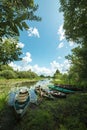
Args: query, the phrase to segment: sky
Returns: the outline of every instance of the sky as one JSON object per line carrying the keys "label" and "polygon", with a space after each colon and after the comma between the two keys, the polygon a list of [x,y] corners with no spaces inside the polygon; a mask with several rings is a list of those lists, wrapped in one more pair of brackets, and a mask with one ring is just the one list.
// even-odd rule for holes
{"label": "sky", "polygon": [[66,73],[70,66],[70,64],[68,60],[64,58],[69,54],[71,54],[71,50],[74,46],[75,44],[71,41],[68,42],[66,39],[64,34],[65,32],[63,29],[63,21],[64,23],[63,13],[61,13],[59,12],[60,2],[59,4],[58,0],[42,0],[44,1],[39,0],[35,0],[35,4],[38,4],[39,6],[38,11],[37,9],[36,14],[42,18],[42,20],[38,22],[36,21],[27,21],[28,26],[29,24],[29,28],[26,32],[25,30],[21,31],[20,30],[20,34],[18,46],[20,46],[22,49],[23,55],[20,57],[22,57],[22,61],[12,62],[10,64],[14,69],[15,70],[23,71],[27,71],[31,69],[33,71],[39,75],[43,75],[48,76],[48,75],[52,76],[55,72],[57,69],[62,73]]}

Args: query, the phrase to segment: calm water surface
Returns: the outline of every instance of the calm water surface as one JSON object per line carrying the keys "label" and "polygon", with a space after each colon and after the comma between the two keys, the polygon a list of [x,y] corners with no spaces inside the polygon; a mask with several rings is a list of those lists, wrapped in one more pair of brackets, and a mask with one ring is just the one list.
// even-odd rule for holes
{"label": "calm water surface", "polygon": [[37,96],[34,90],[36,86],[40,86],[39,85],[47,91],[49,91],[49,88],[47,87],[50,83],[51,85],[51,80],[45,79],[47,80],[41,80],[35,83],[30,83],[26,82],[28,83],[16,84],[16,86],[11,88],[11,90],[9,94],[9,100],[8,101],[9,105],[13,106],[12,105],[14,104],[13,100],[14,101],[15,94],[15,90],[17,90],[17,88],[21,87],[25,87],[29,88],[30,100],[30,102],[34,103],[37,102]]}

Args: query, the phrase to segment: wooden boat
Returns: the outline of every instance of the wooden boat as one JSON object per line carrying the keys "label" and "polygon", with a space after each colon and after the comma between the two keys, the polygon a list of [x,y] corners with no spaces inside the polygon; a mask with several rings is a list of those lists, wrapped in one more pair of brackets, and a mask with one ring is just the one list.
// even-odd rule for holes
{"label": "wooden boat", "polygon": [[47,99],[51,100],[49,99],[53,100],[55,98],[53,96],[40,86],[36,86],[38,87],[35,87],[35,90],[36,94],[37,94],[41,97]]}
{"label": "wooden boat", "polygon": [[42,97],[48,100],[54,100],[54,95],[53,97],[51,93],[49,93],[45,92],[47,93],[43,92]]}
{"label": "wooden boat", "polygon": [[55,86],[56,86],[70,90],[75,91],[82,91],[82,89],[74,85],[70,85],[66,84],[68,85],[59,84],[55,84]]}
{"label": "wooden boat", "polygon": [[41,87],[40,86],[36,86],[34,91],[36,91],[34,92],[38,95],[41,95]]}
{"label": "wooden boat", "polygon": [[50,91],[50,93],[53,97],[60,98],[66,98],[66,94],[64,93],[53,90],[54,91]]}
{"label": "wooden boat", "polygon": [[28,89],[23,87],[24,88],[20,88],[15,95],[14,104],[14,108],[16,112],[16,114],[20,116],[21,118],[23,116],[26,111],[30,101],[29,93]]}
{"label": "wooden boat", "polygon": [[47,86],[50,88],[48,89],[54,90],[65,93],[69,94],[70,93],[74,93],[74,91],[72,90],[67,89],[59,87],[60,86],[51,85]]}

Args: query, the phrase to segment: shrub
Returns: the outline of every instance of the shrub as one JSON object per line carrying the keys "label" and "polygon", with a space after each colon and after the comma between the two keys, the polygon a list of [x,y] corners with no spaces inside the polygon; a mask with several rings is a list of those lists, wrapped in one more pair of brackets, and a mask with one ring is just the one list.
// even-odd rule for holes
{"label": "shrub", "polygon": [[17,76],[15,72],[11,70],[4,70],[0,72],[0,77],[5,77],[3,78],[10,79],[18,77]]}
{"label": "shrub", "polygon": [[0,65],[0,71],[8,70],[12,70],[13,72],[13,68],[8,65]]}

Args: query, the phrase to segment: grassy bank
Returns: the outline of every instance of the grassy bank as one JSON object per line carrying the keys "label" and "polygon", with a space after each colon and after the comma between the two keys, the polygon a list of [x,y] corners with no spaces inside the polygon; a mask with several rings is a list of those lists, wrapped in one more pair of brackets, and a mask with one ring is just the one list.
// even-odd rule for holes
{"label": "grassy bank", "polygon": [[[0,83],[0,90],[3,90],[0,95],[0,121],[2,122],[1,126],[3,125],[4,130],[11,130],[8,128],[12,128],[14,130],[51,130],[87,130],[87,93],[83,93],[69,94],[66,99],[61,99],[57,98],[54,100],[48,100],[42,99],[42,100],[38,105],[32,104],[30,104],[26,113],[23,118],[19,121],[18,122],[15,116],[12,123],[11,117],[12,119],[14,115],[12,110],[9,118],[9,116],[10,110],[6,103],[6,97],[7,93],[11,87],[13,85],[17,83],[26,82],[27,82],[30,80],[20,80],[16,79],[18,80],[4,80],[1,82]],[[16,123],[16,125],[11,126],[9,125],[14,124],[15,121]],[[35,82],[33,81],[31,81],[31,82]],[[5,119],[2,118],[5,117]],[[7,122],[8,120],[8,124]],[[6,109],[7,108],[9,109]]]}
{"label": "grassy bank", "polygon": [[[87,94],[85,93],[80,93],[78,94],[68,95],[66,99],[56,99],[52,101],[47,100],[43,99],[41,103],[37,105],[33,104],[30,104],[26,113],[22,119],[18,121],[17,121],[16,117],[13,121],[14,122],[16,122],[16,126],[15,124],[12,128],[14,130],[48,130],[87,130]],[[3,126],[3,128],[6,127],[4,130],[9,130],[10,126],[10,124],[12,123],[8,122],[9,126],[9,129],[6,125],[8,120],[7,119],[11,119],[11,115],[6,117],[6,113],[8,113],[9,110],[10,112],[9,107],[6,111],[5,109],[5,113],[1,115],[0,119],[4,117],[7,118],[6,120],[0,122],[4,122],[5,126]],[[14,114],[12,112],[12,118]]]}
{"label": "grassy bank", "polygon": [[24,79],[0,79],[0,88],[2,84],[3,85],[7,85],[5,86],[15,84],[17,83],[28,82],[34,82],[40,80],[39,78],[35,79],[26,79],[22,78]]}
{"label": "grassy bank", "polygon": [[65,99],[57,99],[53,101],[51,101],[43,100],[42,103],[37,106],[33,106],[31,105],[28,110],[27,113],[17,126],[15,129],[20,130],[53,130],[87,130],[87,94],[76,94],[74,95],[70,95]]}

